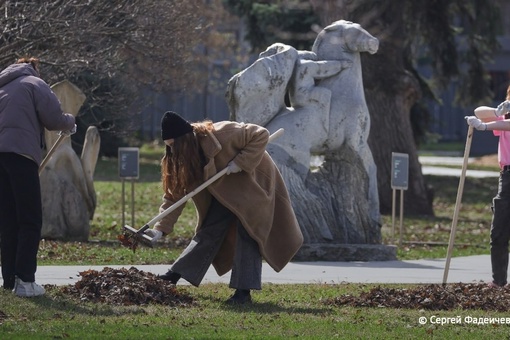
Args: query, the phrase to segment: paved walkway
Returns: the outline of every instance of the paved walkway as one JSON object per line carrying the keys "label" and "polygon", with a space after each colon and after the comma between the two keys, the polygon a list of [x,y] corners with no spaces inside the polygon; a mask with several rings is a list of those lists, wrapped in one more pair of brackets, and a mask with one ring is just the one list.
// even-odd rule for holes
{"label": "paved walkway", "polygon": [[[431,283],[442,283],[446,263],[445,259],[428,259],[423,260],[403,261],[353,262],[291,262],[278,274],[264,262],[262,277],[264,283],[284,284],[343,283],[397,283],[408,284]],[[489,255],[481,255],[465,257],[455,257],[451,259],[446,283],[472,283],[484,281],[489,282],[491,278],[490,259]],[[106,266],[39,266],[36,275],[36,281],[41,284],[47,284],[64,285],[73,284],[80,279],[79,272],[92,269],[100,271]],[[229,283],[230,274],[219,277],[211,266],[205,277],[203,283]],[[135,265],[136,269],[157,274],[164,274],[168,269],[169,265]],[[127,266],[107,266],[113,268],[131,268]],[[183,279],[178,284],[188,284]]]}
{"label": "paved walkway", "polygon": [[[419,160],[422,165],[422,173],[425,175],[442,175],[447,176],[460,177],[462,170],[463,161],[463,157],[440,157],[420,156]],[[493,177],[497,179],[499,176],[499,172],[497,171],[469,170],[469,163],[474,160],[472,158],[468,158],[468,166],[466,170],[466,176],[469,177],[485,178],[486,177]],[[443,167],[440,165],[457,166],[459,168],[453,168]]]}
{"label": "paved walkway", "polygon": [[[422,173],[425,175],[439,175],[456,177],[460,177],[462,170],[460,169],[439,167],[433,166],[422,166]],[[466,170],[466,177],[475,177],[479,178],[494,177],[497,182],[499,176],[499,172],[495,171],[471,170],[470,171],[468,167]]]}

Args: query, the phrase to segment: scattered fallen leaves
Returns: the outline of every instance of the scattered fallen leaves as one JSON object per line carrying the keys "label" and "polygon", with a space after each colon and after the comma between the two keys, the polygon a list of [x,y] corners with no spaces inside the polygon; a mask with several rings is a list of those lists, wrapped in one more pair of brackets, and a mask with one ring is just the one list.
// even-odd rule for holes
{"label": "scattered fallen leaves", "polygon": [[121,242],[122,246],[132,249],[133,253],[135,252],[138,246],[138,242],[134,236],[128,232],[126,232],[117,236],[118,240]]}
{"label": "scattered fallen leaves", "polygon": [[456,283],[443,285],[439,284],[432,284],[420,286],[411,289],[397,288],[384,288],[379,286],[374,288],[367,292],[363,292],[358,296],[346,295],[326,300],[325,303],[331,305],[344,305],[356,307],[378,307],[399,308],[432,310],[436,311],[441,310],[451,310],[455,309],[474,310],[496,311],[501,312],[510,310],[510,288],[506,287],[502,288],[492,288],[483,283],[475,284]]}
{"label": "scattered fallen leaves", "polygon": [[147,272],[141,271],[134,267],[128,268],[114,269],[106,267],[101,271],[91,270],[80,272],[81,279],[73,285],[59,287],[62,293],[78,298],[83,301],[104,303],[118,305],[146,305],[151,303],[172,306],[179,306],[184,307],[193,304],[193,298],[179,292],[174,285],[167,281],[160,279],[155,275]]}

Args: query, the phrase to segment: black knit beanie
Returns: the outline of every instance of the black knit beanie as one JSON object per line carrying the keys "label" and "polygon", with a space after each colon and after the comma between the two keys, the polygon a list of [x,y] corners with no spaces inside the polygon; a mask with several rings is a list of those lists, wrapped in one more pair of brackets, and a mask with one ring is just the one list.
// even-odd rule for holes
{"label": "black knit beanie", "polygon": [[182,136],[193,131],[193,128],[191,124],[185,120],[175,112],[167,111],[163,116],[161,123],[161,135],[163,140],[172,139]]}

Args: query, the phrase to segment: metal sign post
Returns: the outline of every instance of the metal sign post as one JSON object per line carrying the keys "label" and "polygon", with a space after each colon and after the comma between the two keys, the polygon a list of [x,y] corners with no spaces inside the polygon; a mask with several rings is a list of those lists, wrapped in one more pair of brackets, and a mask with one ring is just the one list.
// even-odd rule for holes
{"label": "metal sign post", "polygon": [[134,181],[139,178],[139,149],[134,147],[122,147],[118,149],[119,172],[119,176],[122,182],[122,197],[121,201],[122,209],[122,225],[125,226],[125,181],[126,179],[131,181],[131,210],[132,226],[135,226],[134,207]]}
{"label": "metal sign post", "polygon": [[394,243],[395,229],[395,216],[396,194],[396,189],[400,190],[400,229],[399,246],[402,246],[403,224],[404,190],[408,189],[409,160],[408,154],[398,153],[392,152],[392,173],[391,186],[393,190],[392,201],[392,237],[391,242]]}

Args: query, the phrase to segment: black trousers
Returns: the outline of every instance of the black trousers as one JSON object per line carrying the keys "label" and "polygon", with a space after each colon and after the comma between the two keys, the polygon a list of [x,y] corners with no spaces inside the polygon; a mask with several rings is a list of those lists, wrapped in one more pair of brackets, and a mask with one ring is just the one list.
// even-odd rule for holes
{"label": "black trousers", "polygon": [[261,290],[261,284],[262,258],[257,242],[253,240],[234,214],[212,197],[211,205],[203,222],[202,226],[195,235],[188,246],[174,263],[170,270],[180,274],[185,280],[198,287],[219,250],[231,224],[237,220],[237,231],[236,246],[234,260],[229,287],[237,289],[252,289]]}
{"label": "black trousers", "polygon": [[490,235],[491,255],[491,261],[493,278],[493,282],[503,287],[507,282],[507,275],[509,259],[510,221],[510,171],[503,171],[500,175],[497,195],[493,199],[493,216]]}
{"label": "black trousers", "polygon": [[1,269],[3,280],[3,287],[10,290],[14,287],[15,276],[26,282],[34,282],[37,265],[37,255],[41,236],[42,222],[42,208],[39,175],[37,163],[30,159],[16,153],[0,153],[0,243]]}

